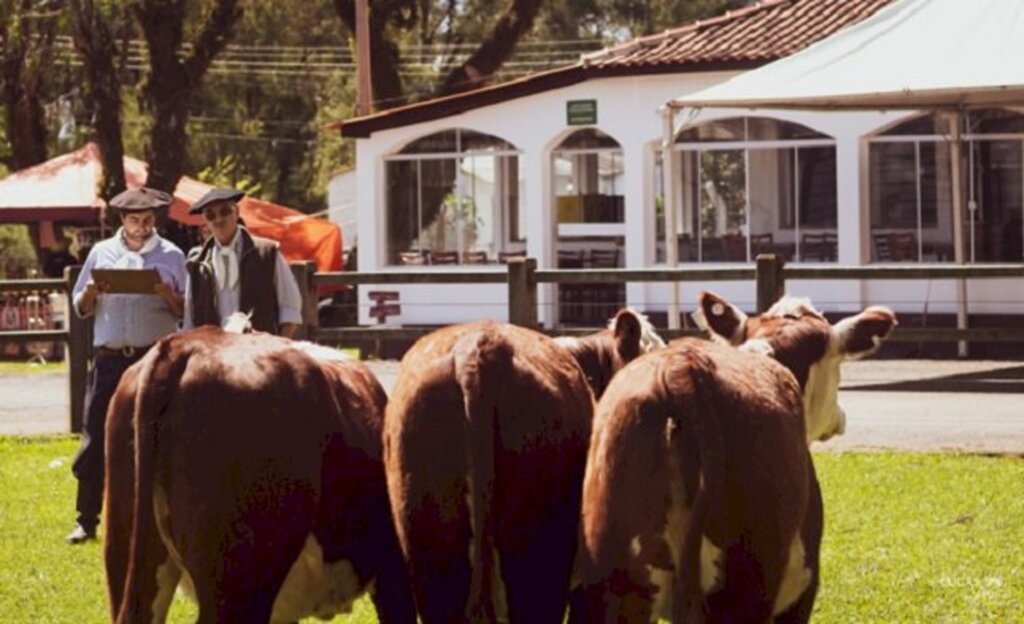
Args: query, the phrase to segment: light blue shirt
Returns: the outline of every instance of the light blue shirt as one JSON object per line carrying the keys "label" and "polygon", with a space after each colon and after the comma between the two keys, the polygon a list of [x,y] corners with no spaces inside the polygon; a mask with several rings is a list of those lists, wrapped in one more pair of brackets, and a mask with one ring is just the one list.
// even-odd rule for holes
{"label": "light blue shirt", "polygon": [[[302,302],[300,290],[292,272],[278,249],[275,266],[274,283],[279,312],[278,324],[302,324]],[[239,312],[240,282],[236,282],[235,287],[218,289],[216,296],[219,318],[226,319],[233,313]],[[186,286],[183,329],[193,329],[191,284]],[[238,228],[233,240],[229,245],[233,247],[237,256],[241,258],[242,246],[241,228]],[[215,239],[213,252],[215,256],[222,247]]]}
{"label": "light blue shirt", "polygon": [[[72,292],[73,307],[80,317],[94,316],[94,346],[113,348],[148,346],[178,329],[178,322],[165,301],[155,294],[98,294],[94,311],[91,315],[82,315],[80,303],[86,286],[92,276],[92,270],[96,268],[116,268],[120,260],[129,253],[116,236],[102,241],[93,247],[88,256]],[[163,282],[170,285],[179,295],[184,295],[187,278],[184,253],[168,240],[160,239],[155,248],[142,255],[143,268],[152,268],[157,270]]]}

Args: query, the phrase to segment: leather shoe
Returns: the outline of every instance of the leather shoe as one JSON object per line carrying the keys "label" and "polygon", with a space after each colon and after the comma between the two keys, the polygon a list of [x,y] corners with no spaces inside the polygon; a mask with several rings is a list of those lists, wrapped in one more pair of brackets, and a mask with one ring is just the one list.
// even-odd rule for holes
{"label": "leather shoe", "polygon": [[88,530],[80,525],[76,525],[74,529],[66,538],[67,543],[74,545],[85,543],[85,542],[95,540],[97,538],[95,529]]}

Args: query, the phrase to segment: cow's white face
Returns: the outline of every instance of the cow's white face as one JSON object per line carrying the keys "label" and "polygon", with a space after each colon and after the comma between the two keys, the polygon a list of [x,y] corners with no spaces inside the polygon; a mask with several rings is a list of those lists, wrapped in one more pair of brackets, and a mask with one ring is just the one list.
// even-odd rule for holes
{"label": "cow's white face", "polygon": [[700,304],[694,318],[698,325],[709,333],[714,340],[775,358],[795,375],[803,390],[804,415],[809,441],[826,440],[845,431],[846,416],[838,401],[840,366],[843,360],[860,358],[873,352],[896,324],[895,314],[887,308],[874,306],[833,326],[805,298],[785,297],[760,316],[751,318],[722,298],[712,293],[705,292],[700,294]]}
{"label": "cow's white face", "polygon": [[823,358],[810,367],[803,393],[803,402],[808,441],[823,441],[845,432],[846,424],[846,415],[838,400],[838,393],[841,377],[840,368],[843,357],[830,341],[830,346]]}

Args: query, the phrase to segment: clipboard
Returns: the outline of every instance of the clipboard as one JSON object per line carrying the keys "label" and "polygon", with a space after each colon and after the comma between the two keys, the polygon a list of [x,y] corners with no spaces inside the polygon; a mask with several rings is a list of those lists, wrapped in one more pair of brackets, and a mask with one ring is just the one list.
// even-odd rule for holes
{"label": "clipboard", "polygon": [[111,294],[154,294],[154,287],[161,282],[159,274],[155,269],[105,269],[97,268],[92,270],[92,279],[97,282],[106,282],[110,288],[104,292]]}

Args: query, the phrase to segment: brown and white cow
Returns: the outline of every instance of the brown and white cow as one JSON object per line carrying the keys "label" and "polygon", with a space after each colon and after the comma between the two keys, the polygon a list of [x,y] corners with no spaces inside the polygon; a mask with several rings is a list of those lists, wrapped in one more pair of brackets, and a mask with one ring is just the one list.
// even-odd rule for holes
{"label": "brown and white cow", "polygon": [[555,338],[556,343],[568,349],[582,369],[597,400],[602,396],[613,375],[626,364],[642,354],[665,346],[664,342],[656,332],[646,316],[630,308],[623,308],[608,323],[607,327],[595,333],[580,337],[563,336]]}
{"label": "brown and white cow", "polygon": [[199,601],[199,622],[292,622],[311,615],[327,618],[344,611],[369,587],[381,622],[415,622],[414,605],[391,521],[381,454],[381,431],[386,395],[365,365],[333,355],[330,350],[265,334],[238,335],[208,327],[173,335],[159,342],[140,362],[128,370],[117,389],[108,415],[105,559],[113,621],[124,623],[163,621],[178,582]]}
{"label": "brown and white cow", "polygon": [[385,466],[397,532],[408,566],[419,615],[424,623],[492,622],[499,618],[513,622],[554,623],[563,619],[578,542],[581,487],[593,412],[593,393],[575,356],[594,365],[587,368],[592,379],[605,379],[653,338],[643,336],[654,332],[634,313],[625,311],[599,336],[562,344],[540,333],[512,325],[484,322],[447,327],[420,339],[404,357],[385,418]]}
{"label": "brown and white cow", "polygon": [[694,320],[716,341],[771,356],[787,367],[796,377],[803,392],[808,441],[826,440],[845,431],[846,417],[838,402],[841,362],[846,359],[855,359],[872,353],[897,323],[895,314],[888,308],[873,305],[860,314],[841,320],[834,328],[807,298],[788,296],[778,301],[766,313],[750,318],[738,308],[714,293],[701,292]]}
{"label": "brown and white cow", "polygon": [[895,325],[895,315],[883,308],[871,308],[832,327],[806,304],[783,301],[758,320],[736,315],[737,309],[715,295],[703,294],[700,303],[709,327],[730,337],[732,345],[757,340],[743,349],[696,339],[683,339],[635,360],[616,375],[598,405],[584,485],[583,514],[583,585],[588,598],[586,619],[592,622],[649,622],[660,616],[676,622],[807,622],[810,616],[818,583],[819,554],[823,525],[821,494],[808,448],[807,419],[827,434],[838,430],[838,405],[834,405],[838,360],[870,353]]}

